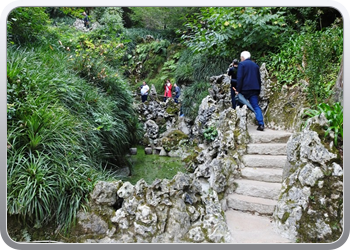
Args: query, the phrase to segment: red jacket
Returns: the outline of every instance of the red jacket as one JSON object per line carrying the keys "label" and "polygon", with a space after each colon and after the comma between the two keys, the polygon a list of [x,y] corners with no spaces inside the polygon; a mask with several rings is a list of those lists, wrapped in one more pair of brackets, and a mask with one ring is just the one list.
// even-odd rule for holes
{"label": "red jacket", "polygon": [[172,88],[172,84],[170,82],[170,84],[168,87],[166,83],[164,86],[165,92],[164,93],[164,97],[172,97],[172,90],[171,92]]}

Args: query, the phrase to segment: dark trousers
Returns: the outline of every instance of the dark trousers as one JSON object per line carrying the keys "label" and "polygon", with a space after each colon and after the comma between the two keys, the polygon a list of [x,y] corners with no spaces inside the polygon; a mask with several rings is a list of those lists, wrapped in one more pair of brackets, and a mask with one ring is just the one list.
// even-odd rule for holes
{"label": "dark trousers", "polygon": [[147,100],[147,96],[149,95],[141,95],[142,102],[148,101]]}
{"label": "dark trousers", "polygon": [[235,109],[236,107],[235,92],[232,88],[233,87],[230,87],[231,91],[231,96],[232,108]]}
{"label": "dark trousers", "polygon": [[179,103],[178,102],[179,95],[175,95],[174,99],[175,103]]}
{"label": "dark trousers", "polygon": [[258,104],[259,99],[259,95],[260,91],[258,90],[244,90],[246,91],[241,91],[241,94],[247,99],[248,99],[253,108],[255,112],[256,119],[259,125],[264,125],[263,117],[261,109]]}

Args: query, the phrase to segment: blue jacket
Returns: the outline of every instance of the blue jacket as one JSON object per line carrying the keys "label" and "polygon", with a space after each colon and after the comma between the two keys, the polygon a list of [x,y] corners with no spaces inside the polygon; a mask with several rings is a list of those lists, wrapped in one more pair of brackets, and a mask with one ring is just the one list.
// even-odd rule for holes
{"label": "blue jacket", "polygon": [[175,89],[176,96],[179,96],[180,94],[180,87],[178,86],[176,86]]}
{"label": "blue jacket", "polygon": [[239,63],[237,75],[237,85],[236,90],[239,92],[247,90],[260,90],[261,88],[261,82],[260,69],[258,65],[249,59],[247,59]]}

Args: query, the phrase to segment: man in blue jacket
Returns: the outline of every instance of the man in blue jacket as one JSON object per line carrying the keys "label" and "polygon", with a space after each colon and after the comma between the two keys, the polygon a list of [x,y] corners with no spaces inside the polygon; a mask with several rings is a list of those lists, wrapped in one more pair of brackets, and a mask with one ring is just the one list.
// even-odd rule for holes
{"label": "man in blue jacket", "polygon": [[249,51],[243,51],[241,54],[241,61],[238,68],[237,75],[237,81],[236,94],[240,93],[247,99],[248,99],[253,108],[255,112],[256,119],[258,123],[258,127],[257,130],[264,131],[264,124],[263,117],[261,109],[258,104],[261,87],[261,81],[260,70],[259,66],[250,59],[251,56]]}

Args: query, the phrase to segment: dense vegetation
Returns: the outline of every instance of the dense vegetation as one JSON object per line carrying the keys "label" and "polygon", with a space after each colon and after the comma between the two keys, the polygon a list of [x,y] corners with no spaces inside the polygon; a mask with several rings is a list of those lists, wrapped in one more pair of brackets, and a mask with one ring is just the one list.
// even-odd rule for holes
{"label": "dense vegetation", "polygon": [[[335,117],[328,130],[336,129],[336,144],[342,144],[342,107],[330,98],[337,78],[343,54],[343,27],[340,13],[331,8],[243,7],[178,7],[174,8],[158,7],[137,8],[101,7],[78,8],[56,7],[21,7],[12,11],[8,17],[7,99],[7,148],[8,213],[26,222],[29,226],[39,228],[52,222],[62,229],[69,229],[79,208],[84,205],[96,181],[119,178],[114,173],[118,168],[131,164],[125,156],[130,146],[138,144],[143,133],[133,106],[138,100],[133,98],[133,92],[137,92],[140,82],[145,80],[149,85],[154,84],[159,94],[163,92],[162,85],[167,78],[183,87],[183,113],[192,119],[196,116],[200,102],[208,93],[208,77],[226,72],[228,64],[244,50],[250,50],[254,59],[260,64],[266,63],[278,91],[283,85],[298,86],[303,81],[309,82],[305,89],[312,115],[320,114],[317,110],[327,107],[328,117]],[[93,26],[92,30],[78,29],[73,25],[84,10],[88,13]]]}

